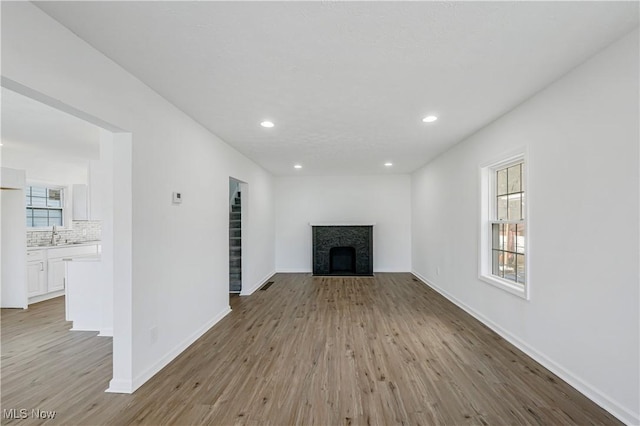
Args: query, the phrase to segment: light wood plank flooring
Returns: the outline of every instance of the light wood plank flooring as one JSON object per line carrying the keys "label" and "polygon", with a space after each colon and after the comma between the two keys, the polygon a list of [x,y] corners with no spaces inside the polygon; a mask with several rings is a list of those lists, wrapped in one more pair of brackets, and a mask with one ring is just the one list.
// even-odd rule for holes
{"label": "light wood plank flooring", "polygon": [[111,377],[111,339],[84,332],[68,332],[70,325],[64,321],[62,297],[35,305],[27,311],[2,309],[2,408],[56,410],[56,418],[46,421],[29,418],[17,422],[3,418],[2,423],[100,424],[341,425],[376,425],[409,424],[414,425],[621,424],[611,415],[409,274],[378,274],[374,277],[327,278],[301,274],[278,274],[270,288],[248,297],[232,297],[232,312],[132,396],[103,393]]}

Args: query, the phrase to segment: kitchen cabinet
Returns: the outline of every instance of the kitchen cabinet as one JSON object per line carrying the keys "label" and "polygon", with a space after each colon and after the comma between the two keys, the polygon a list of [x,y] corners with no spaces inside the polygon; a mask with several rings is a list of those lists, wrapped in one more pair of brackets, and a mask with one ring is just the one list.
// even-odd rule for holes
{"label": "kitchen cabinet", "polygon": [[[1,250],[0,263],[1,276],[0,283],[1,291],[0,308],[26,308],[28,298],[25,283],[27,271],[25,267],[26,259],[25,252],[26,248],[25,193],[26,184],[25,171],[0,166],[0,194],[1,199],[0,206],[0,246]],[[2,161],[2,166],[6,163]]]}
{"label": "kitchen cabinet", "polygon": [[26,273],[27,287],[27,296],[30,297],[41,295],[47,292],[46,269],[46,250],[29,250],[27,253],[27,269]]}
{"label": "kitchen cabinet", "polygon": [[41,295],[46,293],[47,289],[45,265],[44,261],[33,261],[31,262],[27,262],[27,296],[30,297]]}
{"label": "kitchen cabinet", "polygon": [[64,290],[65,286],[65,263],[62,258],[57,259],[52,259],[47,261],[47,269],[48,273],[47,278],[47,291],[52,292],[62,290]]}
{"label": "kitchen cabinet", "polygon": [[72,184],[72,202],[73,220],[90,220],[89,195],[88,186],[84,184]]}
{"label": "kitchen cabinet", "polygon": [[29,304],[42,301],[65,294],[66,278],[66,267],[64,259],[91,256],[98,256],[99,252],[99,246],[96,242],[86,244],[70,245],[27,250],[27,275],[26,279],[28,302]]}

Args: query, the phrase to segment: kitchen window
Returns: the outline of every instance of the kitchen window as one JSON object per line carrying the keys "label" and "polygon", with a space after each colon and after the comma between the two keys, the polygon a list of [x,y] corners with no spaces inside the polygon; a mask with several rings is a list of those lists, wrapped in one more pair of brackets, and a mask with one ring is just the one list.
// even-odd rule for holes
{"label": "kitchen window", "polygon": [[480,262],[480,277],[483,281],[528,299],[528,275],[527,271],[528,251],[527,215],[526,164],[523,153],[489,165],[482,168],[482,203]]}
{"label": "kitchen window", "polygon": [[35,228],[50,227],[54,225],[61,226],[64,224],[64,188],[59,187],[31,186],[27,186],[25,190],[26,198],[26,224],[28,228]]}

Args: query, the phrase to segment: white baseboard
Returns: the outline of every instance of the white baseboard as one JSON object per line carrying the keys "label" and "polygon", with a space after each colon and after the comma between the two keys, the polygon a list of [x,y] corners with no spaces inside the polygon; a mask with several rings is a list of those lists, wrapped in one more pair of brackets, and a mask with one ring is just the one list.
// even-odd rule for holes
{"label": "white baseboard", "polygon": [[634,413],[614,401],[575,374],[565,367],[557,363],[543,353],[540,352],[518,338],[461,301],[443,289],[413,270],[412,274],[418,278],[425,284],[465,311],[509,342],[547,369],[556,375],[611,414],[628,425],[636,425],[640,424],[640,413]]}
{"label": "white baseboard", "polygon": [[131,391],[132,393],[141,386],[161,370],[198,339],[212,327],[228,314],[232,311],[228,306],[224,310],[202,326],[179,344],[172,350],[171,350],[155,363],[133,379]]}
{"label": "white baseboard", "polygon": [[68,331],[75,331],[90,332],[94,332],[99,333],[99,329],[98,327],[86,326],[75,326],[75,322],[74,324],[70,330]]}
{"label": "white baseboard", "polygon": [[41,295],[30,297],[28,300],[28,304],[31,304],[40,302],[58,297],[66,295],[65,294],[65,290],[63,289],[64,290],[59,290]]}
{"label": "white baseboard", "polygon": [[2,306],[0,306],[0,308],[5,309],[28,309],[28,304],[20,304],[16,305],[12,304],[7,304],[9,305],[2,304]]}
{"label": "white baseboard", "polygon": [[103,328],[99,331],[101,332],[97,335],[100,337],[113,337],[113,329],[111,328]]}
{"label": "white baseboard", "polygon": [[241,291],[240,296],[248,296],[252,294],[268,281],[276,272],[272,271],[265,276],[257,282],[254,286],[247,290],[243,284],[243,286]]}
{"label": "white baseboard", "polygon": [[132,384],[131,380],[120,380],[112,379],[109,384],[109,388],[104,391],[110,393],[116,393],[129,394],[133,393]]}

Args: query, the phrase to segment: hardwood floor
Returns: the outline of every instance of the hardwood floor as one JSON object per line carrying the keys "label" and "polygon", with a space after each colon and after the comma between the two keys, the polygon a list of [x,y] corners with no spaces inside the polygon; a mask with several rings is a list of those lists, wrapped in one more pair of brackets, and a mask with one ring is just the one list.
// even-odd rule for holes
{"label": "hardwood floor", "polygon": [[84,332],[68,332],[69,324],[64,321],[62,298],[40,303],[26,311],[2,310],[2,408],[56,410],[56,418],[47,421],[30,418],[18,421],[3,418],[2,423],[109,424],[211,424],[215,425],[256,424],[377,425],[402,424],[426,425],[597,424],[621,424],[616,419],[541,366],[409,274],[378,274],[374,277],[313,277],[308,274],[276,274],[273,285],[248,297],[231,297],[232,312],[131,396],[103,393],[111,377],[111,339]]}

